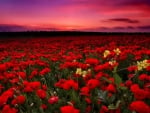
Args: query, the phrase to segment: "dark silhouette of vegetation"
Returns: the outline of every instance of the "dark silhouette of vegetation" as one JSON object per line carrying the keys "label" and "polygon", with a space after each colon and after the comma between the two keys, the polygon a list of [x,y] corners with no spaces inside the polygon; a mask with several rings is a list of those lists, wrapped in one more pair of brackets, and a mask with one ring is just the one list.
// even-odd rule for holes
{"label": "dark silhouette of vegetation", "polygon": [[90,32],[74,31],[26,31],[24,32],[0,32],[0,38],[19,37],[49,37],[53,36],[51,37],[58,36],[91,36],[106,35],[138,35],[143,34],[141,35],[146,35],[150,36],[150,33],[144,32]]}

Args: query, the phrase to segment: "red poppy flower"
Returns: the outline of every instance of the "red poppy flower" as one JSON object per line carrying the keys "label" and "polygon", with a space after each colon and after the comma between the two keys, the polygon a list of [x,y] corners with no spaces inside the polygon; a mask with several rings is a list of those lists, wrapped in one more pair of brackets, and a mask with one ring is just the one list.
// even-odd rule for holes
{"label": "red poppy flower", "polygon": [[72,106],[68,105],[66,106],[62,106],[60,109],[61,113],[80,113],[80,111]]}
{"label": "red poppy flower", "polygon": [[6,71],[7,68],[5,64],[0,64],[0,72],[2,72]]}
{"label": "red poppy flower", "polygon": [[50,72],[50,68],[44,68],[41,72],[40,70],[40,75],[44,75]]}
{"label": "red poppy flower", "polygon": [[107,91],[113,93],[117,92],[116,91],[116,87],[112,84],[109,84],[106,88]]}
{"label": "red poppy flower", "polygon": [[91,105],[88,105],[85,110],[85,113],[90,113],[92,109]]}
{"label": "red poppy flower", "polygon": [[133,72],[137,70],[137,66],[130,66],[127,68],[129,72]]}
{"label": "red poppy flower", "polygon": [[94,58],[88,58],[85,60],[86,64],[94,65],[98,65],[99,64],[99,60]]}
{"label": "red poppy flower", "polygon": [[40,88],[41,87],[41,83],[38,81],[33,81],[35,82],[30,82],[29,85],[32,89],[36,90]]}
{"label": "red poppy flower", "polygon": [[101,108],[99,113],[109,113],[109,109],[105,106],[103,105]]}
{"label": "red poppy flower", "polygon": [[43,110],[47,109],[47,105],[45,104],[43,104],[40,106]]}
{"label": "red poppy flower", "polygon": [[36,95],[37,94],[39,98],[43,99],[46,98],[46,94],[45,90],[39,89],[36,91]]}
{"label": "red poppy flower", "polygon": [[82,95],[89,96],[90,89],[88,88],[90,87],[82,87],[80,90],[80,94]]}
{"label": "red poppy flower", "polygon": [[85,98],[85,100],[87,104],[91,104],[91,99],[89,98]]}
{"label": "red poppy flower", "polygon": [[96,79],[90,79],[87,83],[87,87],[90,87],[88,88],[93,89],[99,86],[100,85],[100,81]]}
{"label": "red poppy flower", "polygon": [[16,74],[22,78],[22,79],[26,79],[26,73],[24,72],[19,72]]}

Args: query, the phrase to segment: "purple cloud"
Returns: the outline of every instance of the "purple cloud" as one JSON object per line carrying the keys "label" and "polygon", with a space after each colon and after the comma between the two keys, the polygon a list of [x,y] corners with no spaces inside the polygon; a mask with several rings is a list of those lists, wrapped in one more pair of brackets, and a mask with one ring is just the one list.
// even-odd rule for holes
{"label": "purple cloud", "polygon": [[4,32],[15,31],[27,31],[27,28],[23,26],[15,25],[10,25],[4,24],[0,24],[0,32]]}
{"label": "purple cloud", "polygon": [[62,30],[54,27],[48,27],[44,28],[46,27],[42,27],[38,26],[40,27],[36,27],[22,26],[18,25],[4,24],[0,24],[0,32],[14,32],[18,31],[16,32],[25,31],[57,31]]}

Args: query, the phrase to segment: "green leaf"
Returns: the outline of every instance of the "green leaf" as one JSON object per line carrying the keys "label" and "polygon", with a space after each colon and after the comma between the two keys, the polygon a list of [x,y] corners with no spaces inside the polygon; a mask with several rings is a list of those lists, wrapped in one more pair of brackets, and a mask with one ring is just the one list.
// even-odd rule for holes
{"label": "green leaf", "polygon": [[106,102],[107,95],[107,91],[105,91],[99,90],[98,93],[98,97],[101,101]]}
{"label": "green leaf", "polygon": [[108,109],[113,110],[117,109],[115,108],[117,107],[113,104],[110,104],[108,107]]}
{"label": "green leaf", "polygon": [[102,77],[102,80],[104,80],[109,83],[112,83],[112,81],[111,81],[105,77]]}
{"label": "green leaf", "polygon": [[118,87],[122,90],[127,90],[128,88],[124,86],[123,86]]}
{"label": "green leaf", "polygon": [[114,73],[115,84],[119,87],[120,83],[122,83],[122,79],[121,78],[118,74]]}
{"label": "green leaf", "polygon": [[116,95],[112,95],[109,99],[109,103],[113,103],[115,101],[116,97]]}
{"label": "green leaf", "polygon": [[116,104],[117,105],[111,104],[107,107],[109,108],[107,109],[113,110],[118,108],[121,102],[119,99]]}
{"label": "green leaf", "polygon": [[130,113],[132,112],[128,109],[123,109],[123,112],[121,113]]}
{"label": "green leaf", "polygon": [[116,104],[116,108],[118,108],[121,102],[119,99]]}

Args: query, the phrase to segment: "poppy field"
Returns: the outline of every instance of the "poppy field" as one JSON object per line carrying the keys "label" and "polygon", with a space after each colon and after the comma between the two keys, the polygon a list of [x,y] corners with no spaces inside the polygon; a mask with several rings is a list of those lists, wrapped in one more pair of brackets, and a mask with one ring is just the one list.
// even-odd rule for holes
{"label": "poppy field", "polygon": [[78,36],[74,37],[70,36],[64,37],[36,38],[16,38],[0,39],[0,113],[150,113],[150,41],[150,36],[142,35],[129,35],[111,36]]}

